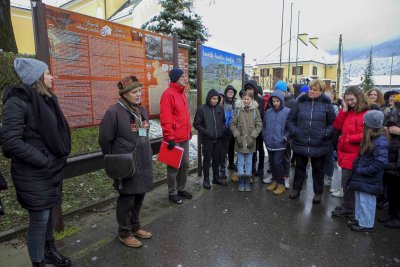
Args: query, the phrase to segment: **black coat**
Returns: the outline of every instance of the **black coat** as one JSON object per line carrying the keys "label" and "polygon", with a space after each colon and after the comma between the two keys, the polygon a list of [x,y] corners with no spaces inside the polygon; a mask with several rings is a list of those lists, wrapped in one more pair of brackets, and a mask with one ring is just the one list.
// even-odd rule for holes
{"label": "black coat", "polygon": [[[389,161],[385,168],[385,174],[389,174],[394,177],[400,178],[400,135],[390,134],[390,138],[389,151],[388,153],[389,157]],[[398,106],[394,107],[385,119],[385,126],[389,127],[392,126],[400,127],[400,105],[396,105]]]}
{"label": "black coat", "polygon": [[206,100],[206,104],[201,105],[197,110],[194,119],[193,125],[196,130],[200,133],[202,140],[219,140],[223,138],[224,134],[229,133],[229,129],[226,127],[225,120],[225,114],[224,109],[220,104],[219,106],[220,98],[216,106],[211,106],[210,101],[211,97],[216,96],[220,97],[218,93],[215,89],[212,89],[208,92]]}
{"label": "black coat", "polygon": [[384,167],[388,161],[388,142],[386,137],[380,136],[373,141],[374,147],[372,152],[359,156],[354,164],[353,171],[352,175],[349,181],[349,187],[355,191],[359,191],[375,195],[379,195],[383,193],[383,183],[382,178],[384,171]]}
{"label": "black coat", "polygon": [[[109,108],[106,112],[99,126],[99,142],[101,149],[104,154],[110,153],[115,154],[129,153],[135,151],[135,156],[137,163],[137,171],[131,178],[123,180],[121,191],[119,188],[119,184],[118,180],[114,180],[114,188],[121,194],[139,194],[148,192],[152,190],[153,186],[152,152],[147,129],[147,137],[139,137],[138,131],[132,131],[131,125],[135,124],[135,117],[118,102]],[[148,115],[146,109],[142,106],[140,106],[140,112],[142,116],[142,120],[148,122]]]}
{"label": "black coat", "polygon": [[330,150],[331,142],[331,138],[333,131],[333,123],[336,117],[334,109],[329,98],[323,94],[319,97],[315,99],[310,99],[306,93],[298,98],[297,102],[293,106],[288,116],[287,125],[292,137],[292,150],[296,153],[304,156],[313,157],[319,157],[327,154]]}
{"label": "black coat", "polygon": [[25,88],[13,87],[6,90],[3,97],[4,108],[3,115],[3,120],[0,134],[1,138],[3,152],[6,157],[12,158],[11,167],[11,174],[16,190],[18,200],[22,207],[31,210],[41,210],[48,209],[61,202],[61,187],[63,170],[66,163],[66,157],[57,157],[52,154],[39,135],[37,126],[34,117],[32,105],[29,101],[28,94],[25,90],[35,90],[26,86]]}

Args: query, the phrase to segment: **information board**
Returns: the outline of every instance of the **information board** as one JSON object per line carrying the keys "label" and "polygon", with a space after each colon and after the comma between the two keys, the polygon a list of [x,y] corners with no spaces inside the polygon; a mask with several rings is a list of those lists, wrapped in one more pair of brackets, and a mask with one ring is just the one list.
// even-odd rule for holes
{"label": "information board", "polygon": [[213,89],[220,90],[224,90],[227,85],[233,85],[238,92],[242,89],[242,56],[233,54],[206,46],[202,46],[202,60],[201,58],[202,66],[202,90],[201,94],[202,98],[202,103],[205,103],[206,97],[209,90]]}
{"label": "information board", "polygon": [[[112,105],[116,103],[119,97],[117,83],[123,76],[135,75],[144,85],[144,90],[142,94],[142,103],[148,111],[151,118],[157,118],[159,114],[159,103],[161,95],[169,84],[169,72],[173,67],[173,39],[167,36],[106,21],[46,5],[46,21],[49,46],[51,72],[55,79],[53,88],[59,100],[60,105],[71,127],[80,127],[98,125],[107,109]],[[179,66],[188,74],[188,49],[179,47]]]}

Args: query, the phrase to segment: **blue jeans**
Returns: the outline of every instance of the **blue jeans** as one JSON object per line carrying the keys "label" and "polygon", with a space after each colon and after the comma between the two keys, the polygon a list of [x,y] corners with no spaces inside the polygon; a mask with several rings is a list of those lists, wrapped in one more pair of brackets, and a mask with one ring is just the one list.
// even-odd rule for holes
{"label": "blue jeans", "polygon": [[251,176],[252,172],[252,161],[253,153],[245,153],[237,152],[238,164],[237,169],[238,167],[238,175],[242,175],[247,174],[245,175]]}
{"label": "blue jeans", "polygon": [[53,228],[52,213],[50,208],[46,210],[36,211],[28,210],[29,216],[29,224],[27,236],[27,244],[28,248],[29,256],[32,262],[41,262],[44,258],[44,253],[45,241],[53,239]]}
{"label": "blue jeans", "polygon": [[376,208],[376,196],[363,192],[355,191],[355,219],[359,221],[358,222],[359,226],[366,228],[372,228],[374,225],[375,214]]}
{"label": "blue jeans", "polygon": [[[281,150],[273,151],[268,150],[268,153],[270,168],[272,176],[275,180],[281,184],[284,184],[285,169],[284,166],[285,162],[283,161],[285,160],[284,156],[286,152],[286,148],[285,150]],[[289,159],[289,164],[290,162],[290,157]]]}

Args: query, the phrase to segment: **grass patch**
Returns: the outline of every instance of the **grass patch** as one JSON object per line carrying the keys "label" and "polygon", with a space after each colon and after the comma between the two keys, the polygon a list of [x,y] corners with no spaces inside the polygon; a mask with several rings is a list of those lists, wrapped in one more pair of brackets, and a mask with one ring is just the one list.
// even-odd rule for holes
{"label": "grass patch", "polygon": [[79,232],[81,229],[80,227],[76,226],[66,226],[63,231],[55,233],[55,240],[61,240],[68,237],[72,236]]}

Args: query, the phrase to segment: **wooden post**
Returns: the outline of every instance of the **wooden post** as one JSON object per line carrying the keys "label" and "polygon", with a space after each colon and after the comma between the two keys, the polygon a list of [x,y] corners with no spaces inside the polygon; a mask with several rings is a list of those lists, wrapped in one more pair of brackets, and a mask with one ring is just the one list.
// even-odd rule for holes
{"label": "wooden post", "polygon": [[[196,39],[196,45],[197,65],[197,107],[199,107],[202,103],[202,44],[200,39]],[[201,144],[201,140],[200,133],[198,133],[197,145],[198,165],[198,176],[201,177],[202,175],[202,161]]]}
{"label": "wooden post", "polygon": [[242,84],[241,88],[243,88],[245,81],[245,53],[243,53],[241,54],[242,60]]}

